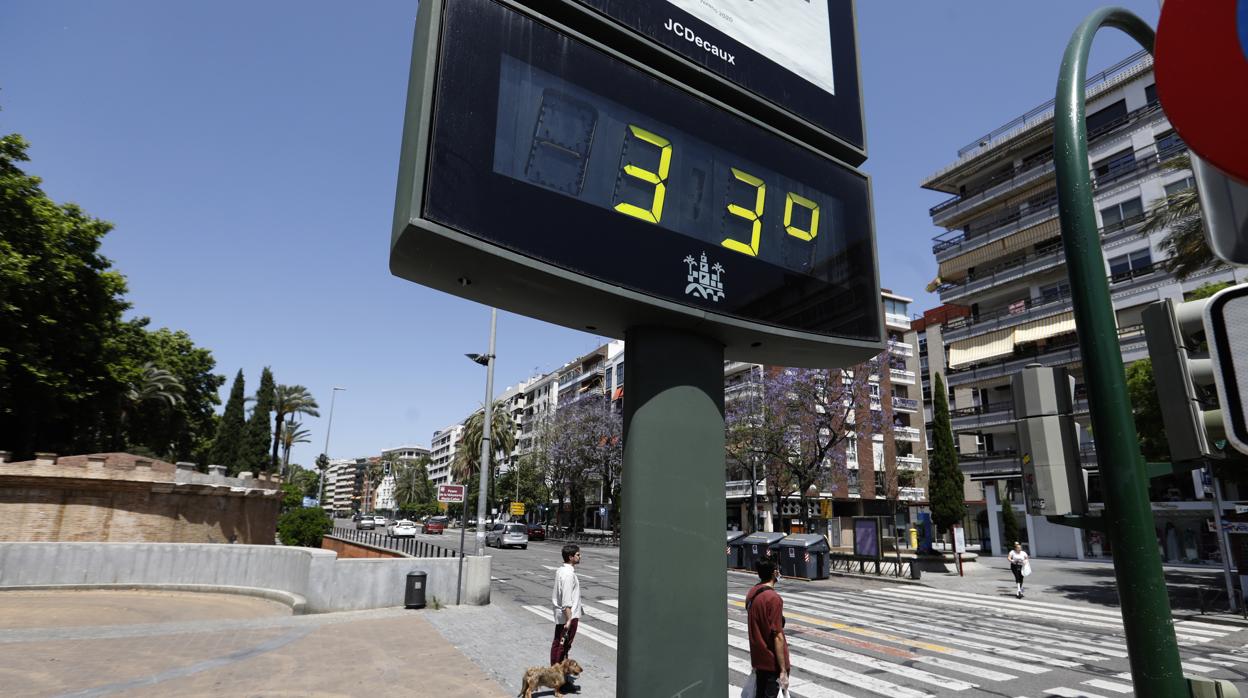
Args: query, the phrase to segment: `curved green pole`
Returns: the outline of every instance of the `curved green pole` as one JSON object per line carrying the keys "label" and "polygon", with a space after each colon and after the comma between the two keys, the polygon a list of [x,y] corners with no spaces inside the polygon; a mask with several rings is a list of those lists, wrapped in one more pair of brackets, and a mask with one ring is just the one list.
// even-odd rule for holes
{"label": "curved green pole", "polygon": [[1085,121],[1085,76],[1089,50],[1096,32],[1105,25],[1124,31],[1152,53],[1155,32],[1139,18],[1122,8],[1103,8],[1089,15],[1073,34],[1064,54],[1057,90],[1055,113],[1055,161],[1061,227],[1077,327],[1106,502],[1107,531],[1113,545],[1113,559],[1136,696],[1187,696],[1188,692],[1181,665],[1155,534],[1148,492],[1148,475],[1140,451],[1125,382],[1123,364],[1093,205]]}

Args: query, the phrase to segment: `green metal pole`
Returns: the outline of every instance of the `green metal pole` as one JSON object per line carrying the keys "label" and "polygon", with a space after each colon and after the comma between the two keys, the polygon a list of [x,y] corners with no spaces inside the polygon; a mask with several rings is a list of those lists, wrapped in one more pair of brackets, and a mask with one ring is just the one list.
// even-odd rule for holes
{"label": "green metal pole", "polygon": [[727,584],[723,563],[725,520],[723,346],[713,340],[688,331],[653,327],[640,327],[627,330],[627,387],[624,399],[624,442],[617,695],[623,698],[721,698],[728,693]]}
{"label": "green metal pole", "polygon": [[1148,491],[1148,479],[1133,421],[1093,203],[1085,122],[1085,79],[1088,54],[1095,34],[1103,25],[1120,29],[1152,53],[1155,33],[1144,21],[1122,8],[1103,8],[1091,14],[1073,33],[1064,55],[1056,93],[1054,150],[1061,226],[1077,327],[1106,502],[1107,531],[1113,545],[1113,559],[1136,696],[1187,696],[1188,691],[1182,670],[1155,533]]}

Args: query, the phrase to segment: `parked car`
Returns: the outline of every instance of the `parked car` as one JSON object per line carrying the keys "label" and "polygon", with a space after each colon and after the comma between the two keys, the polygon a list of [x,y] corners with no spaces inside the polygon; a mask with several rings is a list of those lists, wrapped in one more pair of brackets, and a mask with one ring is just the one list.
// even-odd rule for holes
{"label": "parked car", "polygon": [[528,538],[526,525],[522,523],[496,523],[486,534],[485,542],[487,546],[493,545],[500,548],[509,547],[518,547],[522,549],[527,549]]}
{"label": "parked car", "polygon": [[386,517],[381,515],[374,515],[373,517],[374,521],[377,526],[385,526],[389,523]]}
{"label": "parked car", "polygon": [[545,541],[545,527],[540,523],[530,523],[527,527],[527,534],[530,540],[536,540]]}
{"label": "parked car", "polygon": [[356,520],[356,530],[374,530],[376,526],[373,517],[369,516],[363,516]]}
{"label": "parked car", "polygon": [[387,528],[387,535],[394,538],[414,538],[417,531],[415,522],[403,519],[392,522]]}
{"label": "parked car", "polygon": [[427,534],[443,534],[447,526],[448,517],[436,516],[431,518],[425,523],[423,532]]}

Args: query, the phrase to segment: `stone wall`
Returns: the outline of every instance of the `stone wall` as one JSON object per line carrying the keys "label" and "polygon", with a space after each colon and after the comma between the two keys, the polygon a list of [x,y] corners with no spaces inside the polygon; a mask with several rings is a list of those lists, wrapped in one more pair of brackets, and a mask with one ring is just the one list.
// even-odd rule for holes
{"label": "stone wall", "polygon": [[230,543],[273,544],[281,495],[279,478],[225,477],[223,466],[211,466],[208,474],[196,472],[192,464],[174,464],[123,453],[59,457],[40,453],[35,460],[13,463],[0,462],[0,541],[47,541]]}
{"label": "stone wall", "polygon": [[[180,544],[154,543],[0,543],[0,591],[25,589],[146,588],[249,594],[285,601],[298,613],[315,613],[401,606],[404,602],[406,574],[417,569],[427,574],[427,602],[455,603],[460,575],[459,558],[340,559],[330,550],[277,546]],[[463,604],[482,605],[490,603],[492,558],[472,556],[463,558],[460,595]]]}

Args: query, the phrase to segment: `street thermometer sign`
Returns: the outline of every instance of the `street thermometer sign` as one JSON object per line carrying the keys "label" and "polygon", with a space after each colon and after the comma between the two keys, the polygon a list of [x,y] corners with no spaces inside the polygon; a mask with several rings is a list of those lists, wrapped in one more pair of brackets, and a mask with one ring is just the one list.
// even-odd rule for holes
{"label": "street thermometer sign", "polygon": [[868,177],[831,156],[578,32],[512,3],[493,0],[428,0],[419,7],[389,264],[394,274],[456,295],[554,323],[618,338],[637,325],[686,328],[720,342],[730,358],[794,366],[847,366],[879,353],[882,348],[882,322]]}

